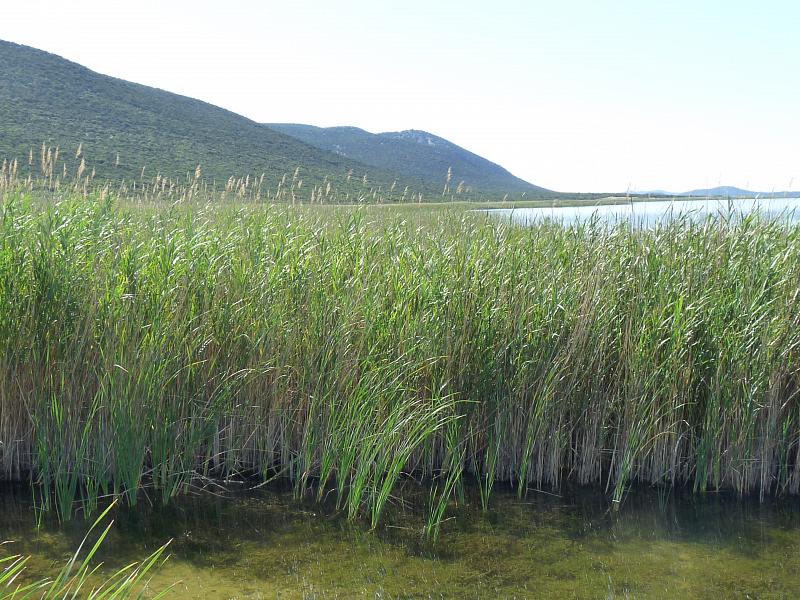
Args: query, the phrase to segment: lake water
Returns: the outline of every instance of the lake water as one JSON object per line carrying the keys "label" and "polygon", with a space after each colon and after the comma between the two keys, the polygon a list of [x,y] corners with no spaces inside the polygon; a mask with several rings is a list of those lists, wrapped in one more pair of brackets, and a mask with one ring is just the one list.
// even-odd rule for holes
{"label": "lake water", "polygon": [[510,219],[515,223],[528,225],[547,220],[559,222],[567,225],[595,220],[603,223],[614,224],[627,221],[637,226],[650,226],[656,223],[674,220],[680,218],[696,221],[702,220],[710,215],[722,218],[735,219],[756,212],[766,217],[797,221],[800,217],[800,198],[772,198],[770,199],[737,199],[733,200],[709,199],[641,201],[621,204],[505,209],[489,209],[483,212],[496,216]]}
{"label": "lake water", "polygon": [[[491,598],[800,598],[800,507],[796,499],[762,503],[719,495],[663,497],[652,491],[632,492],[619,512],[612,511],[604,495],[597,491],[577,491],[559,497],[536,492],[524,499],[500,490],[487,513],[481,512],[474,497],[467,507],[454,507],[436,545],[426,541],[420,533],[425,514],[412,508],[417,502],[396,503],[381,526],[371,533],[364,523],[349,522],[330,508],[295,501],[289,493],[260,490],[221,498],[206,494],[185,497],[166,507],[153,507],[144,501],[134,510],[121,508],[101,556],[109,570],[141,557],[171,538],[171,559],[158,570],[151,585],[155,590],[178,581],[171,598]],[[28,490],[0,493],[0,539],[18,540],[12,545],[0,546],[0,554],[14,552],[33,555],[29,574],[51,574],[77,547],[87,527],[81,520],[60,525],[49,518],[37,529]]]}

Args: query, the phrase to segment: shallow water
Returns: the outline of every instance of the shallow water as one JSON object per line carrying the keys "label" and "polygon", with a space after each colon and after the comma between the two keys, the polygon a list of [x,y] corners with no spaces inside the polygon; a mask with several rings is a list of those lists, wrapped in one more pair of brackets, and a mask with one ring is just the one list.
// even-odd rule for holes
{"label": "shallow water", "polygon": [[715,216],[728,219],[739,219],[746,215],[757,212],[764,217],[800,221],[800,198],[723,199],[705,199],[642,201],[611,205],[575,206],[505,209],[490,209],[483,211],[494,216],[511,219],[515,223],[528,225],[547,220],[559,222],[567,225],[592,221],[611,224],[626,222],[645,227],[658,223],[681,219],[699,221],[709,216]]}
{"label": "shallow water", "polygon": [[[330,508],[296,502],[289,493],[258,491],[221,498],[206,494],[187,497],[165,507],[149,507],[145,501],[135,509],[117,509],[111,537],[104,546],[102,557],[108,570],[145,556],[170,538],[172,556],[153,578],[153,590],[180,581],[170,597],[177,598],[543,598],[794,598],[800,596],[800,507],[795,499],[762,504],[723,496],[664,498],[653,492],[632,493],[619,512],[613,512],[601,492],[579,492],[560,497],[536,493],[523,500],[505,491],[494,495],[490,511],[483,513],[470,501],[470,508],[454,507],[436,545],[426,542],[420,533],[425,514],[397,504],[377,531],[370,532],[365,524],[349,522]],[[33,555],[29,576],[52,574],[77,547],[88,525],[79,519],[62,526],[47,519],[39,530],[26,492],[0,493],[0,539],[14,539],[13,552]],[[2,546],[0,553],[11,553],[12,546]]]}

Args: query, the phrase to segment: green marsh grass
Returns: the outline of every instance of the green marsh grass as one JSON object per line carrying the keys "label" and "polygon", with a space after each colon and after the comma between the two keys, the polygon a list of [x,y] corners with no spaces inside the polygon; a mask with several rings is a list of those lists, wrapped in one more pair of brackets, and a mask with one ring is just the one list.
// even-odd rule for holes
{"label": "green marsh grass", "polygon": [[672,222],[647,230],[597,225],[516,227],[462,211],[430,212],[193,203],[142,206],[113,200],[112,194],[70,194],[44,203],[19,192],[7,192],[0,213],[0,478],[40,484],[43,504],[67,518],[80,503],[92,510],[99,496],[111,494],[136,503],[141,487],[150,488],[165,501],[208,478],[288,479],[299,495],[335,493],[338,508],[376,524],[402,478],[413,477],[430,482],[430,531],[444,517],[448,503],[462,500],[465,478],[476,478],[486,506],[496,481],[511,482],[522,496],[532,488],[558,488],[566,483],[601,485],[620,503],[631,483],[755,494],[796,494],[800,488],[798,375],[800,339],[800,228],[751,216],[741,221]]}

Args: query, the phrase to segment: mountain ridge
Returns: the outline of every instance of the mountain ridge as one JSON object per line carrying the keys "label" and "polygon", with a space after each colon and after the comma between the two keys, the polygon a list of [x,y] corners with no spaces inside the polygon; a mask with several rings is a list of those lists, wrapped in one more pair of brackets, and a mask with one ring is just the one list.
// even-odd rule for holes
{"label": "mountain ridge", "polygon": [[[108,177],[137,177],[143,167],[170,177],[180,177],[201,165],[204,176],[224,180],[231,176],[266,173],[274,185],[287,171],[291,175],[299,165],[311,182],[328,176],[342,175],[352,169],[360,174],[367,169],[366,165],[334,156],[295,139],[264,128],[250,119],[200,100],[97,73],[79,64],[41,50],[0,40],[0,154],[5,158],[27,158],[31,148],[35,154],[42,144],[60,146],[64,157],[81,146],[89,167]],[[378,182],[390,183],[395,175],[372,169],[370,175]],[[76,167],[64,161],[67,169]]]}
{"label": "mountain ridge", "polygon": [[783,191],[761,192],[747,190],[733,186],[719,186],[712,188],[701,188],[678,193],[661,190],[655,190],[637,191],[634,195],[653,195],[675,197],[691,197],[744,198],[767,197],[800,197],[800,191]]}
{"label": "mountain ridge", "polygon": [[[376,165],[308,143],[220,107],[204,101],[95,72],[82,65],[43,50],[0,40],[0,160],[17,158],[22,171],[34,172],[39,164],[28,165],[29,153],[38,156],[41,145],[61,148],[55,171],[76,172],[79,161],[86,160],[86,170],[110,179],[138,179],[142,172],[177,179],[192,176],[199,164],[203,178],[223,183],[230,177],[266,175],[266,186],[276,186],[300,168],[298,178],[309,187],[334,181],[336,190],[345,191],[352,200],[384,195],[398,198],[405,188],[411,197],[422,194],[430,198],[441,198],[447,167],[434,175],[405,170],[403,165]],[[500,189],[491,178],[488,185],[479,180],[471,197],[519,192],[525,186],[509,185]],[[438,147],[449,148],[447,140],[428,134]],[[76,155],[76,148],[82,148],[80,160]],[[454,193],[458,181],[451,182]]]}
{"label": "mountain ridge", "polygon": [[446,139],[426,131],[414,129],[400,131],[372,133],[360,128],[351,126],[321,127],[296,123],[264,123],[267,127],[294,137],[299,140],[377,168],[386,169],[393,165],[397,170],[419,181],[439,181],[443,192],[447,183],[448,171],[451,175],[449,186],[453,191],[459,187],[489,192],[526,194],[536,196],[550,195],[551,191],[523,180],[513,175],[504,168]]}
{"label": "mountain ridge", "polygon": [[777,191],[771,192],[760,192],[748,190],[732,186],[719,186],[712,188],[706,188],[696,189],[685,192],[680,195],[689,196],[700,196],[723,197],[740,198],[772,196],[783,196],[787,195],[791,196],[800,194],[800,192]]}

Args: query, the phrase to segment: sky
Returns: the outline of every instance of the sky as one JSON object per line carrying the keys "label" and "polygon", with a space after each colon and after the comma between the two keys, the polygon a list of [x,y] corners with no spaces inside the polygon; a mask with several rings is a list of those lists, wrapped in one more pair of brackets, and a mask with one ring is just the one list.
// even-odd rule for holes
{"label": "sky", "polygon": [[321,126],[352,125],[374,132],[422,128],[498,163],[528,182],[558,191],[595,192],[662,190],[677,191],[728,184],[757,191],[800,190],[800,2],[796,0],[587,0],[483,0],[426,0],[248,1],[86,0],[76,2],[28,0],[0,6],[0,38],[50,51],[102,73],[205,100],[260,122],[295,122]]}

